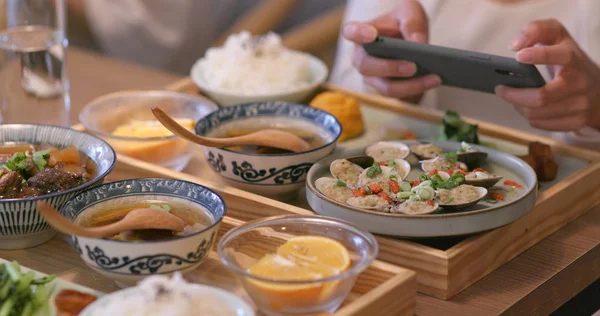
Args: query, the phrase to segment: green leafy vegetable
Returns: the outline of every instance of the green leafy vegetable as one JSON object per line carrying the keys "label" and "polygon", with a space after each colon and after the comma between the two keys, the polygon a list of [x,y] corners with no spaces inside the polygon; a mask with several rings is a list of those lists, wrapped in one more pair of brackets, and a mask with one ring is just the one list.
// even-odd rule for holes
{"label": "green leafy vegetable", "polygon": [[378,163],[374,163],[367,171],[367,175],[369,178],[373,178],[382,173],[382,171],[381,167]]}
{"label": "green leafy vegetable", "polygon": [[444,154],[444,159],[449,162],[453,164],[456,164],[458,161],[458,155],[456,153],[450,152]]}
{"label": "green leafy vegetable", "polygon": [[34,271],[22,272],[18,262],[14,261],[0,265],[0,316],[15,315],[48,315],[48,302],[53,290],[53,286],[48,286],[48,282],[52,281],[56,275],[50,275],[36,279]]}
{"label": "green leafy vegetable", "polygon": [[347,185],[344,181],[337,179],[336,184],[335,182],[335,186],[340,187],[347,187]]}
{"label": "green leafy vegetable", "polygon": [[27,165],[27,158],[25,153],[23,152],[16,152],[18,153],[14,153],[12,157],[5,163],[4,167],[9,170],[12,171],[22,172],[26,169]]}
{"label": "green leafy vegetable", "polygon": [[167,212],[170,212],[171,208],[168,204],[164,204],[160,205],[150,205],[149,208],[155,209]]}
{"label": "green leafy vegetable", "polygon": [[447,111],[443,119],[443,123],[441,127],[439,138],[440,140],[463,141],[469,143],[475,144],[479,144],[479,140],[477,132],[479,126],[470,124],[461,119],[457,112],[453,111]]}
{"label": "green leafy vegetable", "polygon": [[45,150],[37,151],[33,153],[32,159],[34,163],[39,171],[43,171],[46,168],[48,160],[50,157],[49,152],[50,154],[50,152],[49,148]]}

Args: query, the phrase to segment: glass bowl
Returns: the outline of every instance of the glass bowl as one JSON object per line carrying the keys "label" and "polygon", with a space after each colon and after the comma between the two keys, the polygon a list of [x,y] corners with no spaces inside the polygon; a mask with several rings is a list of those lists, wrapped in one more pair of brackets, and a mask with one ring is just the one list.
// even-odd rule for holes
{"label": "glass bowl", "polygon": [[[286,215],[266,218],[250,222],[232,229],[221,238],[218,247],[218,253],[222,262],[237,275],[246,291],[261,311],[268,315],[312,315],[320,313],[331,313],[337,310],[351,290],[359,274],[371,264],[378,252],[378,245],[373,235],[347,222],[332,218],[317,216]],[[249,272],[249,267],[268,254],[272,254],[289,239],[297,236],[318,236],[327,237],[340,243],[347,249],[350,256],[350,267],[339,274],[320,279],[276,279],[259,276]]]}
{"label": "glass bowl", "polygon": [[151,106],[158,106],[169,115],[174,118],[191,119],[194,123],[219,108],[215,105],[204,99],[188,94],[169,91],[124,91],[106,95],[92,101],[79,113],[79,120],[88,131],[104,139],[120,154],[180,171],[184,168],[192,157],[193,149],[193,144],[174,135],[159,137],[144,137],[116,136],[111,134],[117,127],[128,124],[134,121],[144,121],[151,120],[160,125],[151,112]]}

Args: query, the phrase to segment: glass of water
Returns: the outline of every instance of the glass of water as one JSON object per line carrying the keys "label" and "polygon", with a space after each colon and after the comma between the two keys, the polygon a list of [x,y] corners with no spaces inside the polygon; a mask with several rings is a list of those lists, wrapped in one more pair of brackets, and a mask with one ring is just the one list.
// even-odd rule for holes
{"label": "glass of water", "polygon": [[68,126],[70,106],[66,73],[65,61],[68,42],[65,35],[66,17],[65,0],[0,0],[0,123],[35,123]]}

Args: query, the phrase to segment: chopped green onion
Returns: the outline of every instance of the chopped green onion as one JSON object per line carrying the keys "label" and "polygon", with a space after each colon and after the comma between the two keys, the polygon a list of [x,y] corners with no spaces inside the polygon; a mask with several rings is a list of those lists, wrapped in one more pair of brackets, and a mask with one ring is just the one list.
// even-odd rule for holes
{"label": "chopped green onion", "polygon": [[409,182],[403,181],[399,183],[399,186],[402,192],[410,192],[412,188]]}
{"label": "chopped green onion", "polygon": [[454,201],[455,198],[454,197],[450,197],[450,199],[448,199],[445,203],[445,204],[449,204]]}
{"label": "chopped green onion", "polygon": [[389,161],[388,159],[388,167],[394,167],[396,164],[394,159],[390,159]]}
{"label": "chopped green onion", "polygon": [[370,167],[367,171],[367,175],[369,178],[373,178],[378,175],[382,173],[382,171],[381,166],[377,163],[375,162],[372,167]]}
{"label": "chopped green onion", "polygon": [[390,179],[391,180],[398,182],[398,177],[396,175],[392,175],[389,177]]}
{"label": "chopped green onion", "polygon": [[419,181],[421,182],[429,180],[429,176],[428,178],[427,174],[423,173],[424,174],[419,175]]}
{"label": "chopped green onion", "polygon": [[337,179],[335,185],[335,186],[340,187],[347,187],[347,184],[343,181],[339,179]]}
{"label": "chopped green onion", "polygon": [[367,187],[366,185],[365,190],[368,196],[369,195],[373,194],[372,191],[368,185]]}
{"label": "chopped green onion", "polygon": [[490,198],[487,198],[483,199],[483,202],[490,204],[495,204],[499,201],[498,200]]}
{"label": "chopped green onion", "polygon": [[403,199],[409,198],[409,197],[413,195],[413,193],[411,192],[399,192],[398,194],[398,198]]}
{"label": "chopped green onion", "polygon": [[453,164],[456,164],[458,160],[458,155],[455,153],[449,152],[444,155],[444,159],[449,162]]}

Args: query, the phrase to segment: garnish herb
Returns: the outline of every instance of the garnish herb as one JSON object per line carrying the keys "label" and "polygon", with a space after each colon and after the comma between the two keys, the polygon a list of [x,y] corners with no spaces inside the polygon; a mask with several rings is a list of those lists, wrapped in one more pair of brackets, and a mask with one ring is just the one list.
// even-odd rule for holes
{"label": "garnish herb", "polygon": [[167,213],[170,212],[171,208],[168,204],[163,204],[161,205],[150,205],[149,208],[155,209],[167,212]]}
{"label": "garnish herb", "polygon": [[336,184],[335,182],[335,186],[340,187],[347,187],[347,185],[344,181],[337,179]]}
{"label": "garnish herb", "polygon": [[484,197],[483,202],[490,204],[495,204],[499,201],[498,200],[491,198],[485,198]]}
{"label": "garnish herb", "polygon": [[367,171],[367,175],[369,178],[373,178],[382,173],[382,170],[380,165],[376,163],[374,163]]}
{"label": "garnish herb", "polygon": [[457,163],[458,161],[458,155],[456,153],[450,152],[444,154],[444,159],[449,162],[453,164],[453,165]]}
{"label": "garnish herb", "polygon": [[363,189],[365,189],[367,195],[371,195],[373,193],[370,187],[368,186],[367,186]]}
{"label": "garnish herb", "polygon": [[18,153],[14,153],[12,157],[5,163],[4,167],[10,171],[14,171],[21,172],[25,170],[27,166],[27,158],[24,152],[16,152]]}
{"label": "garnish herb", "polygon": [[446,204],[449,204],[454,201],[455,198],[454,197],[450,197],[450,200],[449,198],[447,202],[446,200]]}
{"label": "garnish herb", "polygon": [[50,151],[51,150],[47,149],[45,150],[37,151],[33,153],[32,159],[34,163],[39,171],[43,171],[46,168],[48,160],[50,157]]}
{"label": "garnish herb", "polygon": [[479,139],[477,134],[478,126],[476,125],[470,124],[465,121],[461,119],[458,113],[454,111],[447,111],[443,119],[443,123],[440,130],[439,140],[463,141],[469,143],[476,144],[480,144]]}
{"label": "garnish herb", "polygon": [[394,159],[389,159],[391,160],[388,160],[387,166],[390,167],[394,167],[396,164]]}

